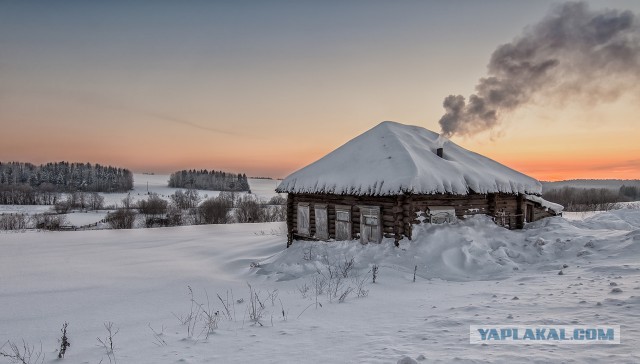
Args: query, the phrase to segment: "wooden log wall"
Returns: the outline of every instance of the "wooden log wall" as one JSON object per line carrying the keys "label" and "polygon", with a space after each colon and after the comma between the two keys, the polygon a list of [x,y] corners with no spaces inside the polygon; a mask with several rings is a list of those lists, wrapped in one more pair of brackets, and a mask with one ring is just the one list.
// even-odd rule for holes
{"label": "wooden log wall", "polygon": [[533,211],[534,215],[532,221],[535,221],[548,217],[556,216],[556,214],[551,211],[548,210],[537,203],[534,203],[534,206]]}
{"label": "wooden log wall", "polygon": [[414,220],[417,216],[415,213],[419,211],[425,212],[429,206],[449,206],[454,208],[457,218],[462,219],[468,216],[479,214],[485,214],[490,215],[491,210],[488,195],[482,194],[472,194],[464,196],[435,194],[437,195],[416,195],[412,196],[414,212],[413,216]]}
{"label": "wooden log wall", "polygon": [[[359,205],[381,206],[382,234],[386,237],[393,237],[394,231],[394,215],[392,210],[396,203],[396,196],[348,196],[317,194],[288,194],[292,204],[291,208],[292,212],[288,212],[288,230],[292,231],[292,236],[296,238],[312,238],[316,233],[314,204],[326,204],[327,208],[328,224],[328,229],[330,238],[335,238],[336,230],[335,226],[336,212],[336,205],[342,205],[349,206],[351,210],[351,235],[353,239],[358,238],[360,233],[360,214]],[[298,203],[309,203],[310,209],[310,232],[309,236],[304,236],[297,233],[297,209]],[[291,221],[291,225],[289,225],[289,217]]]}
{"label": "wooden log wall", "polygon": [[518,200],[516,195],[502,194],[493,194],[494,196],[495,205],[493,207],[494,212],[493,215],[497,224],[505,227],[510,229],[514,229],[517,227],[518,213]]}
{"label": "wooden log wall", "polygon": [[[523,195],[497,194],[471,194],[463,196],[442,194],[426,195],[372,196],[348,196],[320,194],[288,194],[287,203],[287,220],[289,243],[294,239],[313,239],[316,231],[315,220],[315,204],[326,205],[327,211],[329,238],[335,238],[336,205],[349,206],[351,211],[351,233],[352,239],[358,239],[360,232],[360,211],[358,206],[362,205],[379,206],[381,210],[381,226],[383,238],[394,238],[397,242],[405,237],[411,239],[412,225],[419,223],[417,212],[426,211],[429,206],[448,206],[453,207],[457,218],[461,219],[478,214],[485,214],[493,217],[497,224],[510,229],[521,228],[524,224],[524,216],[527,202]],[[299,203],[309,203],[309,236],[297,234],[297,207]],[[535,202],[533,221],[554,215]]]}

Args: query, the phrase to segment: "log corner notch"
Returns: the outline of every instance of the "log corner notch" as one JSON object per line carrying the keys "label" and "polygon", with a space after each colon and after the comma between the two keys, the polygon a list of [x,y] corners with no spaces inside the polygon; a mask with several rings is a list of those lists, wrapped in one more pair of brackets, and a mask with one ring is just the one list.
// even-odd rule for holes
{"label": "log corner notch", "polygon": [[516,229],[520,229],[524,228],[525,220],[525,211],[524,213],[525,205],[525,195],[521,193],[519,193],[516,198],[517,203],[516,214]]}
{"label": "log corner notch", "polygon": [[295,212],[294,200],[292,194],[287,194],[287,200],[286,204],[287,208],[286,220],[287,228],[287,243],[286,247],[288,248],[292,245],[293,241],[294,214]]}
{"label": "log corner notch", "polygon": [[411,241],[411,235],[413,219],[415,213],[411,194],[404,193],[397,196],[396,203],[392,209],[393,219],[393,231],[394,245],[399,248],[399,241],[406,237]]}
{"label": "log corner notch", "polygon": [[399,248],[399,242],[403,237],[404,229],[403,222],[404,212],[403,205],[404,199],[404,195],[397,195],[396,202],[392,208],[391,211],[393,215],[393,231],[394,245]]}

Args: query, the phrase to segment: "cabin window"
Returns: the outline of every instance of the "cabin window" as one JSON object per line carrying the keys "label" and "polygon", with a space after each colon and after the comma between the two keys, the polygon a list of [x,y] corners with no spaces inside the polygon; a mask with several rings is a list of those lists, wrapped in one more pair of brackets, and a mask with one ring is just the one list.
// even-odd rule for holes
{"label": "cabin window", "polygon": [[308,236],[310,231],[309,226],[310,226],[309,209],[309,205],[307,204],[299,203],[297,210],[297,234]]}
{"label": "cabin window", "polygon": [[361,221],[360,231],[361,231],[360,239],[362,244],[372,242],[379,243],[381,240],[381,224],[380,207],[376,206],[361,206],[360,209],[361,217],[360,221]]}
{"label": "cabin window", "polygon": [[454,207],[448,206],[430,206],[427,210],[427,217],[428,217],[427,221],[432,224],[437,224],[450,223],[455,221],[456,219],[455,211]]}
{"label": "cabin window", "polygon": [[352,228],[351,221],[351,207],[349,206],[336,205],[335,210],[336,210],[335,233],[335,240],[351,240],[351,232]]}
{"label": "cabin window", "polygon": [[322,240],[327,240],[329,237],[328,228],[328,224],[327,205],[314,205],[315,215],[315,238]]}

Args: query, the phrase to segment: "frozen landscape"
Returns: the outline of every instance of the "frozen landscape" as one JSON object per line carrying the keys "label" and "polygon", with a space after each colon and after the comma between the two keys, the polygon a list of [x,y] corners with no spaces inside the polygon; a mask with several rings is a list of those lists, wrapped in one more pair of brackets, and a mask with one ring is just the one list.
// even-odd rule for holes
{"label": "frozen landscape", "polygon": [[393,363],[640,363],[640,127],[640,1],[510,1],[40,1],[0,1],[0,364]]}
{"label": "frozen landscape", "polygon": [[[98,223],[106,217],[113,207],[121,207],[123,199],[130,197],[133,204],[148,198],[150,194],[154,194],[167,201],[171,201],[170,196],[177,191],[185,191],[185,189],[168,187],[169,174],[152,174],[134,173],[133,189],[129,192],[119,193],[99,193],[104,199],[104,208],[99,210],[78,210],[63,214],[68,225],[80,227]],[[264,179],[248,178],[252,193],[259,201],[266,201],[277,194],[274,190],[280,181],[275,179]],[[54,212],[53,206],[49,205],[0,205],[0,214],[9,214],[16,213],[29,215]],[[218,196],[221,191],[196,190],[203,199]],[[98,228],[108,228],[107,224],[98,224]],[[237,192],[238,197],[247,193],[245,192]]]}
{"label": "frozen landscape", "polygon": [[[356,242],[296,242],[286,250],[285,223],[215,225],[146,229],[63,232],[0,233],[0,305],[0,342],[28,343],[46,356],[45,363],[57,362],[61,324],[67,321],[70,346],[63,361],[78,363],[118,362],[122,363],[305,362],[395,363],[405,357],[424,362],[603,362],[632,363],[640,360],[640,209],[631,204],[625,209],[568,218],[554,217],[530,224],[522,231],[508,231],[481,217],[450,225],[418,226],[413,241],[403,240],[397,249],[390,240],[364,246]],[[621,345],[470,345],[469,324],[593,324],[621,326]],[[331,268],[344,268],[353,257],[353,266],[339,287],[339,294],[351,287],[352,291],[341,301],[325,291],[316,295],[314,283]],[[107,341],[107,322],[113,324],[113,352],[108,350],[97,340]],[[262,305],[257,312],[251,308],[256,293]],[[373,265],[379,266],[376,283],[371,283]],[[203,312],[213,313],[214,323]]]}

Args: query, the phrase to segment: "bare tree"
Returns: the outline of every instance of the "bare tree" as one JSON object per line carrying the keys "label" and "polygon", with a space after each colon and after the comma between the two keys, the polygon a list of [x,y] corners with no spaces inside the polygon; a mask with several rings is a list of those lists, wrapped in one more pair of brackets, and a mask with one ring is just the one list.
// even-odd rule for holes
{"label": "bare tree", "polygon": [[100,193],[94,192],[89,195],[87,200],[88,206],[91,210],[98,210],[103,208],[104,202],[104,197],[99,194]]}
{"label": "bare tree", "polygon": [[236,212],[236,218],[239,223],[260,222],[264,222],[264,211],[262,207],[258,202],[257,199],[250,195],[246,195],[239,199],[238,199],[235,212]]}
{"label": "bare tree", "polygon": [[133,199],[130,194],[127,194],[127,196],[121,200],[123,208],[127,210],[131,209],[133,206]]}

